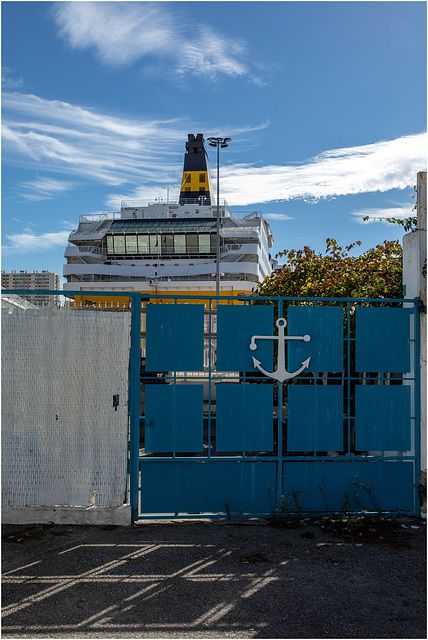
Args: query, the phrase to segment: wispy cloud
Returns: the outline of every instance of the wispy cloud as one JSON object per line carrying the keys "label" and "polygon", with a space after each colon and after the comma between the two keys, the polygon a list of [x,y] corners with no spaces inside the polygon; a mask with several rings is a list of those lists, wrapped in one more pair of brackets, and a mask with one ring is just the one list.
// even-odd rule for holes
{"label": "wispy cloud", "polygon": [[14,71],[8,67],[2,67],[1,71],[2,73],[1,77],[2,89],[5,90],[12,90],[17,89],[23,86],[23,79],[20,77],[15,77]]}
{"label": "wispy cloud", "polygon": [[[187,24],[182,14],[177,20],[174,7],[165,3],[139,2],[61,2],[54,4],[54,16],[60,35],[72,49],[94,50],[96,56],[103,64],[115,67],[119,67],[132,64],[139,60],[150,66],[154,60],[173,65],[174,73],[181,75],[192,74],[213,80],[222,77],[252,76],[246,61],[246,49],[244,43],[220,35],[207,25],[194,23],[189,19]],[[191,28],[192,38],[188,39]]]}
{"label": "wispy cloud", "polygon": [[74,227],[69,223],[63,223],[66,229],[58,231],[54,231],[38,234],[31,229],[25,228],[21,233],[6,235],[9,244],[2,246],[2,251],[8,254],[38,252],[49,250],[59,247],[64,247],[67,243],[69,234]]}
{"label": "wispy cloud", "polygon": [[383,192],[393,189],[404,189],[414,183],[417,171],[426,170],[427,158],[427,134],[417,134],[386,141],[382,141],[367,145],[326,151],[302,164],[290,166],[267,166],[258,168],[247,165],[231,166],[223,168],[222,190],[227,200],[233,205],[241,205],[278,200],[289,200],[300,198],[316,201],[324,198],[378,191]]}
{"label": "wispy cloud", "polygon": [[79,176],[112,186],[129,182],[152,181],[159,177],[159,170],[154,168],[154,152],[165,175],[170,171],[176,176],[177,167],[172,161],[174,145],[183,145],[187,128],[181,128],[171,121],[143,120],[139,122],[100,113],[64,102],[45,100],[33,95],[6,92],[3,96],[3,108],[4,112],[2,131],[4,153],[8,162],[33,168],[41,162],[45,171]]}
{"label": "wispy cloud", "polygon": [[[185,118],[164,120],[148,119],[133,120],[99,112],[80,106],[56,100],[46,100],[34,95],[7,91],[3,95],[3,122],[2,131],[4,160],[7,164],[39,170],[42,165],[43,172],[67,176],[67,187],[72,187],[71,176],[78,176],[80,181],[92,181],[111,186],[135,185],[142,184],[155,198],[178,180],[182,170],[182,160],[187,133],[194,128]],[[269,123],[265,121],[259,125],[232,128],[230,134],[244,136],[267,127]]]}
{"label": "wispy cloud", "polygon": [[51,199],[56,196],[74,188],[75,183],[68,181],[60,181],[53,178],[39,177],[33,181],[24,181],[20,183],[21,190],[20,195],[24,198],[30,201],[39,201],[49,199]]}
{"label": "wispy cloud", "polygon": [[264,212],[263,217],[269,220],[277,221],[280,220],[292,220],[296,218],[294,218],[285,214],[279,213],[265,213]]}
{"label": "wispy cloud", "polygon": [[189,72],[194,75],[216,79],[219,75],[232,76],[244,76],[251,75],[248,66],[242,62],[246,53],[246,48],[244,44],[227,38],[221,37],[208,27],[200,26],[197,43],[190,43],[187,37],[183,39],[182,46],[183,54],[178,62],[178,69],[179,73],[184,74]]}

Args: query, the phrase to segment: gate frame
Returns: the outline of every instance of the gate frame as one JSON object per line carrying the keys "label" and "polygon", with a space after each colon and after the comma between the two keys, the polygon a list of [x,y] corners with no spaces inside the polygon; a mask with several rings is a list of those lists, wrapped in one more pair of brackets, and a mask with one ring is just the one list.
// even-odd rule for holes
{"label": "gate frame", "polygon": [[[199,301],[203,304],[209,302],[210,316],[213,302],[242,303],[253,301],[266,301],[278,305],[278,318],[283,316],[283,303],[297,301],[316,303],[347,303],[347,312],[349,316],[351,303],[363,303],[367,306],[380,303],[383,308],[385,304],[392,303],[404,307],[412,305],[414,316],[414,336],[409,339],[413,342],[414,366],[414,373],[412,377],[414,392],[414,408],[411,416],[414,421],[414,437],[415,441],[414,456],[395,456],[396,459],[403,460],[410,459],[414,461],[414,492],[416,509],[408,515],[420,515],[420,504],[418,500],[420,483],[420,390],[419,386],[420,374],[420,349],[419,320],[420,306],[419,298],[408,299],[364,298],[291,297],[271,296],[210,296],[151,294],[144,294],[132,292],[130,383],[130,497],[133,521],[171,519],[226,518],[226,513],[181,513],[173,515],[139,513],[139,499],[142,489],[139,478],[141,464],[151,462],[139,458],[140,418],[140,351],[141,337],[142,299],[147,302],[161,304],[163,300],[169,300],[175,304],[186,300]],[[283,383],[278,383],[278,453],[274,457],[277,462],[277,492],[281,492],[283,477],[283,467],[284,457],[281,445],[283,434]],[[348,321],[347,336],[342,338],[347,345],[349,359],[351,339],[349,322]],[[245,514],[231,515],[231,517],[268,517],[266,513]],[[349,404],[351,377],[348,371],[347,379]],[[179,462],[198,461],[194,458],[182,457]],[[372,456],[371,460],[384,460],[384,456]],[[308,459],[296,456],[292,458],[296,461]],[[340,459],[350,459],[349,453],[346,457],[340,455]],[[315,516],[325,512],[309,512]],[[211,370],[206,378],[211,382]],[[210,461],[225,461],[220,457]],[[318,460],[331,459],[320,456]],[[348,410],[348,421],[352,420]]]}

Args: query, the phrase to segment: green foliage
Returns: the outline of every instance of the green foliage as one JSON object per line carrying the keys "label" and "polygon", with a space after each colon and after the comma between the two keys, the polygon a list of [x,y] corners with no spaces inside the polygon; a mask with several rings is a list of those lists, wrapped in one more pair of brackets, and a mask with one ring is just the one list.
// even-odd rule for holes
{"label": "green foliage", "polygon": [[300,250],[285,250],[276,256],[285,259],[284,265],[276,270],[255,289],[255,295],[266,296],[301,297],[361,298],[402,298],[402,248],[398,241],[386,241],[358,256],[351,256],[350,252],[362,243],[358,241],[346,247],[339,246],[336,240],[327,238],[325,254],[317,253],[307,246]]}
{"label": "green foliage", "polygon": [[372,220],[379,220],[394,224],[398,224],[403,226],[405,232],[417,231],[418,218],[415,216],[411,216],[407,218],[401,219],[396,218],[392,217],[391,218],[379,217],[374,217],[366,216],[362,219],[365,221]]}
{"label": "green foliage", "polygon": [[[418,220],[417,216],[410,216],[404,219],[400,219],[393,217],[374,217],[367,216],[363,217],[363,221],[374,220],[384,221],[393,224],[398,224],[403,226],[405,232],[410,232],[418,230]],[[416,199],[416,202],[412,208],[413,211],[417,211],[417,185],[413,185],[413,192],[412,199]]]}

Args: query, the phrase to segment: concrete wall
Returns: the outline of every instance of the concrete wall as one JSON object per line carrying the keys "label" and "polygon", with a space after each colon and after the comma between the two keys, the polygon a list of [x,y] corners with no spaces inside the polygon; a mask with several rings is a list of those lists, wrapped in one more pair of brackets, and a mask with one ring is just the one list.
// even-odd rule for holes
{"label": "concrete wall", "polygon": [[[125,524],[131,521],[130,507],[126,503],[128,439],[128,371],[130,340],[130,314],[96,311],[52,310],[46,309],[14,310],[2,309],[2,518],[5,523],[31,522],[110,523]],[[120,396],[117,411],[113,406],[113,394]]]}
{"label": "concrete wall", "polygon": [[417,297],[421,300],[420,321],[420,420],[421,437],[420,441],[421,451],[421,484],[423,488],[423,494],[421,508],[422,513],[426,517],[427,503],[426,499],[427,493],[427,280],[426,276],[427,266],[426,185],[427,172],[419,172],[417,178],[417,211],[418,221],[417,230],[403,236],[403,283],[405,287],[405,298],[412,298]]}

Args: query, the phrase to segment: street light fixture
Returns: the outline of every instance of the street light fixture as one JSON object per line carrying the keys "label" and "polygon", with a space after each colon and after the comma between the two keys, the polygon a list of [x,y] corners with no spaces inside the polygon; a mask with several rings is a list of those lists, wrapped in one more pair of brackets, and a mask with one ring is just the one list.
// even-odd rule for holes
{"label": "street light fixture", "polygon": [[219,184],[219,156],[220,148],[225,148],[229,146],[228,144],[232,139],[228,137],[224,138],[218,137],[207,138],[209,145],[217,148],[217,226],[216,249],[216,296],[219,296],[220,284],[220,211]]}

